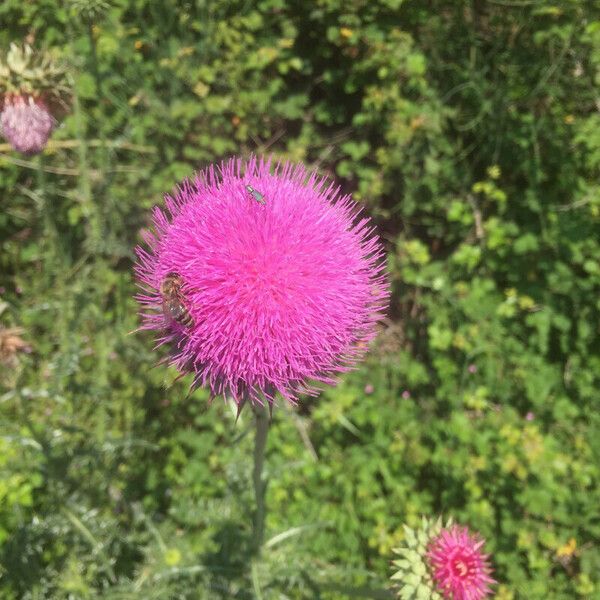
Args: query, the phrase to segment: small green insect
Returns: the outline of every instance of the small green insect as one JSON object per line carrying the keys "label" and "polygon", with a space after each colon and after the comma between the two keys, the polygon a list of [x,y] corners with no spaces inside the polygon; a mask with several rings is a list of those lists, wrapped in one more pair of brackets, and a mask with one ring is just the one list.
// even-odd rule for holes
{"label": "small green insect", "polygon": [[264,199],[264,195],[249,185],[244,186],[248,192],[253,196],[256,201],[264,205],[266,205],[266,201]]}

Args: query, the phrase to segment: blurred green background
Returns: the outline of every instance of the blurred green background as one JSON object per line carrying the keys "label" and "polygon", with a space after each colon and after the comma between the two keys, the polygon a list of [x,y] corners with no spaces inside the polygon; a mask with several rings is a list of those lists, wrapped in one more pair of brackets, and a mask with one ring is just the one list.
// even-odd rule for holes
{"label": "blurred green background", "polygon": [[[0,576],[0,598],[287,599],[386,598],[392,547],[403,538],[402,523],[441,513],[480,531],[488,541],[501,599],[600,598],[600,315],[600,4],[591,0],[258,0],[96,1],[97,12],[80,10],[88,1],[4,0],[0,5],[0,48],[27,37],[35,46],[57,48],[70,67],[76,92],[72,110],[41,157],[27,158],[0,146]],[[237,424],[231,408],[199,391],[186,398],[189,381],[161,365],[150,334],[127,335],[138,326],[132,252],[149,220],[149,209],[182,178],[218,159],[253,152],[301,161],[337,179],[373,217],[386,244],[393,292],[389,316],[364,366],[318,398],[276,410],[268,444],[267,546],[260,561],[250,558],[252,418],[246,410]]]}

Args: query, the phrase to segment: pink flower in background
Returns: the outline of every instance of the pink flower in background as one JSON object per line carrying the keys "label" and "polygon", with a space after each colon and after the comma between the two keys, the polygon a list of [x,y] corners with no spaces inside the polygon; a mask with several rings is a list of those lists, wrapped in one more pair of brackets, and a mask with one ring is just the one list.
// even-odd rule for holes
{"label": "pink flower in background", "polygon": [[490,585],[495,582],[490,576],[492,570],[488,560],[488,555],[481,552],[484,541],[475,535],[471,535],[466,527],[454,525],[449,528],[445,528],[429,543],[427,557],[431,572],[438,588],[445,598],[451,600],[479,600],[491,594]]}
{"label": "pink flower in background", "polygon": [[468,367],[468,372],[471,374],[475,374],[477,371],[477,366],[474,364],[470,364]]}
{"label": "pink flower in background", "polygon": [[316,393],[315,382],[335,383],[335,374],[351,369],[364,353],[388,302],[389,288],[384,274],[383,249],[369,220],[349,197],[341,194],[339,188],[298,166],[261,161],[232,159],[217,169],[213,167],[184,182],[171,197],[166,197],[166,210],[153,209],[154,233],[145,236],[149,249],[138,248],[137,275],[146,292],[137,297],[144,308],[142,328],[159,331],[158,344],[169,343],[172,350],[170,361],[182,372],[194,373],[193,386],[208,385],[212,394],[232,396],[240,408],[247,400],[260,405],[266,400],[271,406],[276,392],[294,404],[299,393]]}
{"label": "pink flower in background", "polygon": [[27,95],[14,95],[5,97],[0,117],[0,131],[14,149],[25,154],[35,154],[40,152],[44,149],[55,126],[56,121],[43,101],[39,98],[35,99],[31,96]]}
{"label": "pink flower in background", "polygon": [[372,394],[374,391],[374,386],[371,384],[366,384],[364,388],[364,393],[368,395]]}
{"label": "pink flower in background", "polygon": [[410,391],[408,390],[404,390],[401,395],[403,399],[408,400],[406,399],[410,399],[411,395]]}
{"label": "pink flower in background", "polygon": [[535,414],[531,411],[530,411],[525,415],[525,419],[528,421],[533,421],[535,417]]}

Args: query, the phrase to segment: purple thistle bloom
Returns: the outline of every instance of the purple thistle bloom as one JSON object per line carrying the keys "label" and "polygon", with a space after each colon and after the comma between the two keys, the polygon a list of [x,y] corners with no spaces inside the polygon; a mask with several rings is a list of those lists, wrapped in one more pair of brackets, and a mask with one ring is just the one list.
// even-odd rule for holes
{"label": "purple thistle bloom", "polygon": [[194,373],[193,387],[208,385],[212,395],[232,396],[240,408],[247,402],[272,405],[277,392],[293,404],[301,392],[316,395],[316,382],[335,384],[335,374],[351,369],[365,352],[387,305],[390,290],[384,272],[383,249],[368,218],[360,215],[360,208],[334,185],[299,166],[259,161],[253,158],[247,162],[233,158],[217,169],[213,167],[184,182],[166,201],[166,212],[156,207],[153,213],[154,233],[144,235],[149,250],[138,247],[137,275],[146,292],[137,296],[144,309],[142,329],[159,330],[158,345],[169,343],[172,350],[170,361],[183,373]]}
{"label": "purple thistle bloom", "polygon": [[427,556],[433,577],[444,598],[451,600],[481,600],[491,594],[490,585],[496,583],[490,576],[492,571],[489,561],[489,556],[482,551],[484,541],[476,534],[471,534],[467,528],[455,525],[443,529],[437,537],[430,542]]}
{"label": "purple thistle bloom", "polygon": [[44,149],[55,125],[56,121],[42,100],[26,94],[8,96],[4,101],[2,110],[0,114],[0,131],[14,149],[25,154],[37,154]]}

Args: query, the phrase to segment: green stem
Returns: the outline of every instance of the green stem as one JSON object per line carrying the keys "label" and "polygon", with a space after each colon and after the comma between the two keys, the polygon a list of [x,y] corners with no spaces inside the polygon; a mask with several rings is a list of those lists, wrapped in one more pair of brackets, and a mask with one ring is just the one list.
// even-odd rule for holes
{"label": "green stem", "polygon": [[[96,93],[99,98],[105,98],[103,79],[100,72],[99,63],[97,52],[97,48],[96,39],[93,32],[93,23],[91,20],[87,25],[87,31],[90,48],[92,70],[96,85]],[[99,137],[101,141],[102,155],[102,170],[106,173],[108,172],[110,165],[110,156],[104,133],[104,129],[102,127],[99,131]]]}
{"label": "green stem", "polygon": [[36,191],[38,199],[41,201],[38,208],[44,212],[44,219],[45,233],[47,236],[50,232],[50,226],[49,216],[47,213],[48,209],[47,204],[46,189],[46,184],[43,160],[42,154],[41,153],[36,156]]}
{"label": "green stem", "polygon": [[46,178],[44,168],[44,163],[42,153],[37,155],[36,182],[36,194],[39,204],[39,210],[41,211],[43,220],[43,232],[47,245],[46,258],[51,265],[57,252],[56,244],[58,239],[55,227],[53,217],[51,213],[52,208],[50,204],[46,188]]}
{"label": "green stem", "polygon": [[87,30],[88,40],[90,45],[91,61],[92,69],[94,77],[96,84],[96,89],[98,97],[102,97],[102,79],[100,74],[99,65],[97,54],[97,49],[96,42],[93,31],[93,24],[91,21],[87,23]]}
{"label": "green stem", "polygon": [[92,199],[92,193],[87,150],[87,142],[84,130],[84,119],[78,95],[75,91],[73,95],[73,111],[77,129],[79,168],[79,189],[82,212],[87,221],[88,233],[88,238],[86,241],[90,251],[97,251],[99,247],[101,236],[100,225],[98,221],[98,215]]}
{"label": "green stem", "polygon": [[253,406],[253,411],[255,415],[256,430],[255,437],[253,478],[256,506],[256,510],[254,519],[253,538],[254,549],[256,553],[260,553],[264,538],[265,521],[266,513],[265,499],[267,482],[263,480],[263,470],[265,459],[265,453],[267,438],[270,422],[267,406]]}

